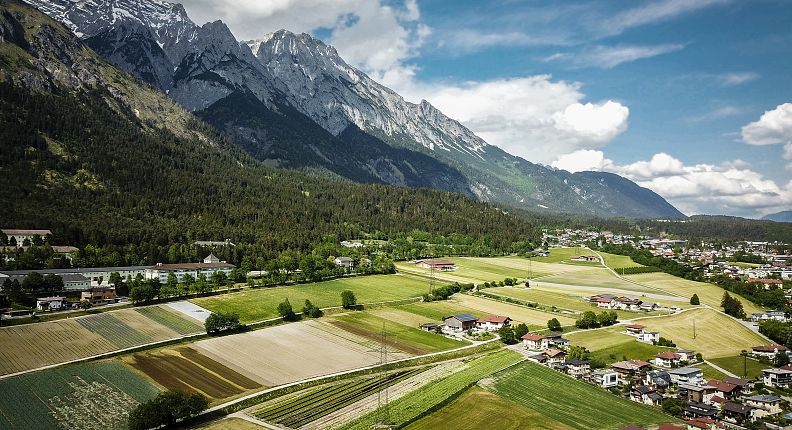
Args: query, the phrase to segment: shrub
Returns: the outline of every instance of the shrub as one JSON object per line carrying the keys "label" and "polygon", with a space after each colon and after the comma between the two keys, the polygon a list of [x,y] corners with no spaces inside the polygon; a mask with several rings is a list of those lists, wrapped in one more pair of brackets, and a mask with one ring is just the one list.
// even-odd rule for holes
{"label": "shrub", "polygon": [[278,312],[281,317],[286,321],[293,321],[297,319],[297,318],[289,301],[288,298],[281,302],[278,306]]}
{"label": "shrub", "polygon": [[353,292],[349,290],[346,290],[341,293],[342,307],[346,309],[352,309],[356,307],[357,303],[356,298]]}

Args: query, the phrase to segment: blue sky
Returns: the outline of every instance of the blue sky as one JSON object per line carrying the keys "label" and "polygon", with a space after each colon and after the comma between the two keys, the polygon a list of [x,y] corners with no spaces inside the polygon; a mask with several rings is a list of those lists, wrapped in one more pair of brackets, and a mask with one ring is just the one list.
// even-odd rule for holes
{"label": "blue sky", "polygon": [[777,210],[792,209],[792,104],[792,48],[792,3],[781,0],[697,0],[591,1],[331,0],[286,0],[265,3],[254,0],[183,0],[189,14],[198,22],[222,18],[240,39],[251,39],[281,28],[310,33],[335,46],[343,58],[412,101],[426,99],[492,143],[529,160],[569,170],[605,170],[619,173],[660,193],[686,213],[729,214],[754,217]]}

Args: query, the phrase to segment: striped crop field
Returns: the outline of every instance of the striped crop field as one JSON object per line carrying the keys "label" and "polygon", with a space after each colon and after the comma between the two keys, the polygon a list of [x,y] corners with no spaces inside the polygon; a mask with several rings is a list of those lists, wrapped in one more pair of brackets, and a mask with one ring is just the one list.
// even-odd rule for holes
{"label": "striped crop field", "polygon": [[422,372],[425,369],[414,369],[394,372],[384,377],[374,377],[364,378],[311,390],[304,394],[271,404],[255,411],[253,415],[261,420],[291,428],[298,428],[302,426],[363,399],[384,389],[405,380]]}
{"label": "striped crop field", "polygon": [[94,429],[119,430],[127,428],[127,418],[130,411],[139,404],[153,398],[159,391],[154,385],[118,361],[102,361],[61,367],[17,376],[0,380],[0,429],[36,429],[40,430],[71,429]]}
{"label": "striped crop field", "polygon": [[136,309],[137,312],[151,319],[164,326],[169,328],[182,335],[188,335],[202,332],[205,328],[197,321],[193,321],[190,317],[185,317],[171,310],[158,306],[147,307]]}

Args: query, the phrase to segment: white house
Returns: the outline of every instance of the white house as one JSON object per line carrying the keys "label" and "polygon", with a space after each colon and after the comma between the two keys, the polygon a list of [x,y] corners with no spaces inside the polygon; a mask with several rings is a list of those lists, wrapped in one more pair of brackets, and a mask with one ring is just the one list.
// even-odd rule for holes
{"label": "white house", "polygon": [[754,415],[758,418],[778,414],[782,412],[780,404],[782,399],[775,395],[767,394],[765,395],[758,395],[745,398],[745,404],[752,407],[757,408]]}
{"label": "white house", "polygon": [[66,306],[66,298],[58,296],[56,297],[44,297],[36,299],[36,308],[39,310],[60,310]]}
{"label": "white house", "polygon": [[667,370],[672,379],[672,383],[677,384],[688,384],[695,385],[700,383],[704,381],[703,372],[701,369],[689,367],[685,367],[681,368]]}
{"label": "white house", "polygon": [[535,351],[539,351],[544,350],[548,348],[548,340],[545,336],[537,334],[528,333],[521,338],[526,349]]}
{"label": "white house", "polygon": [[186,263],[168,264],[158,263],[157,265],[146,268],[144,275],[145,279],[157,279],[162,283],[167,282],[168,274],[173,273],[176,277],[178,282],[182,282],[185,275],[189,275],[197,280],[200,275],[204,275],[208,280],[214,272],[222,272],[228,275],[235,267],[234,265],[217,260],[217,258],[210,254],[202,263]]}
{"label": "white house", "polygon": [[595,384],[601,387],[606,388],[614,387],[618,386],[619,382],[619,374],[615,371],[602,369],[592,372],[591,377],[591,381]]}
{"label": "white house", "polygon": [[681,360],[681,356],[673,352],[668,351],[659,353],[654,357],[653,361],[656,366],[667,368],[678,366]]}
{"label": "white house", "polygon": [[350,270],[354,268],[354,261],[352,258],[348,257],[336,257],[334,260],[334,264],[339,267],[342,267],[348,270]]}
{"label": "white house", "polygon": [[771,359],[779,352],[786,352],[789,350],[785,346],[779,345],[765,345],[761,346],[756,346],[752,348],[753,355],[766,357]]}
{"label": "white house", "polygon": [[636,336],[638,341],[650,344],[653,344],[659,341],[660,336],[659,332],[644,331]]}
{"label": "white house", "polygon": [[788,370],[780,368],[772,368],[763,370],[763,376],[762,380],[765,385],[777,388],[787,388],[792,386],[792,370]]}
{"label": "white house", "polygon": [[495,331],[505,327],[509,326],[512,320],[506,316],[492,315],[488,315],[480,319],[476,320],[476,328],[480,330],[489,331]]}

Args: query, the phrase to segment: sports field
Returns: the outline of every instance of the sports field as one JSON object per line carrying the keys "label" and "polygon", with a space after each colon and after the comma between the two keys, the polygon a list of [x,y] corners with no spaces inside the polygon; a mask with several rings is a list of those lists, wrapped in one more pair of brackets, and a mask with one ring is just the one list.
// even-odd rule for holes
{"label": "sports field", "polygon": [[[639,319],[633,320],[646,326],[648,330],[659,331],[661,336],[670,339],[680,347],[690,349],[701,353],[706,359],[736,355],[742,350],[750,350],[752,346],[767,344],[768,341],[740,323],[725,315],[710,309],[700,308],[683,312],[679,314],[654,318]],[[694,336],[694,320],[695,324],[695,339]]]}
{"label": "sports field", "polygon": [[[290,324],[239,334],[203,340],[192,344],[191,347],[202,354],[265,386],[274,386],[299,380],[380,363],[379,343],[371,339],[348,332],[327,322],[313,320]],[[409,357],[407,354],[394,350],[389,352],[389,360]]]}
{"label": "sports field", "polygon": [[261,384],[210,358],[189,347],[180,347],[173,349],[166,349],[135,354],[124,358],[131,366],[144,373],[156,382],[166,388],[186,392],[204,394],[209,400],[226,398],[254,389],[261,388]]}
{"label": "sports field", "polygon": [[[639,282],[643,284],[659,288],[689,299],[693,294],[697,294],[702,304],[706,304],[714,308],[720,309],[721,301],[725,290],[713,284],[688,280],[663,273],[656,273],[633,275],[627,275],[626,278]],[[762,311],[762,309],[739,295],[731,294],[742,302],[745,312],[749,314]]]}
{"label": "sports field", "polygon": [[505,399],[493,393],[474,386],[449,404],[436,412],[404,428],[410,430],[463,429],[478,429],[495,428],[505,430],[520,430],[525,429],[548,430],[565,430],[574,428],[550,419],[540,413]]}
{"label": "sports field", "polygon": [[0,374],[8,374],[79,359],[154,342],[178,338],[185,334],[203,331],[201,326],[171,310],[157,306],[146,308],[143,313],[133,309],[125,309],[70,319],[0,328]]}
{"label": "sports field", "polygon": [[[608,392],[592,385],[571,378],[561,373],[535,363],[525,362],[513,368],[495,375],[495,384],[488,388],[499,396],[532,410],[537,411],[551,419],[576,429],[620,429],[628,425],[638,425],[649,426],[664,423],[677,422],[675,418],[662,413],[659,408],[652,408],[615,396]],[[504,410],[503,415],[508,414],[508,410]]]}
{"label": "sports field", "polygon": [[192,299],[191,302],[214,312],[231,312],[239,314],[241,322],[248,323],[278,316],[276,307],[287,297],[296,311],[302,308],[304,302],[307,298],[315,305],[321,307],[341,306],[341,292],[345,290],[353,290],[358,303],[369,303],[418,297],[428,292],[429,284],[427,280],[405,275],[373,275],[298,285],[256,289],[210,297]]}
{"label": "sports field", "polygon": [[156,396],[159,390],[144,378],[118,361],[102,361],[55,368],[0,380],[0,429],[105,429],[110,430],[127,428],[127,416],[135,406]]}

